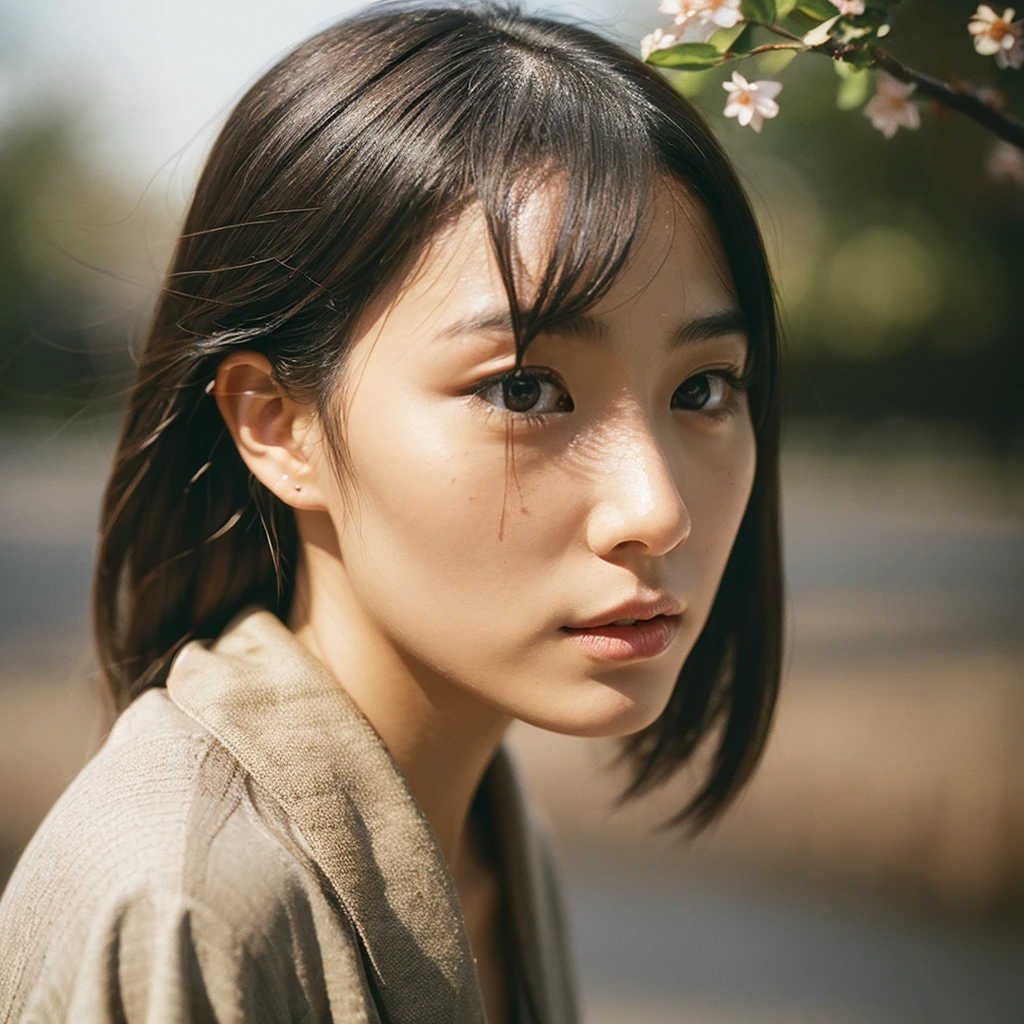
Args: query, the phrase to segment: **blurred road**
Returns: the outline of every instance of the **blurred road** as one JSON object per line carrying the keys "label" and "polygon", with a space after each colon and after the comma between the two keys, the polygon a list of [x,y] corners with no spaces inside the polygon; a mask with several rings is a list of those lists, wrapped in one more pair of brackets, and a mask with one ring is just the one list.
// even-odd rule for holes
{"label": "blurred road", "polygon": [[973,931],[961,923],[904,915],[877,904],[817,896],[789,887],[665,871],[624,871],[622,861],[600,858],[590,861],[570,847],[564,859],[574,867],[566,873],[590,1024],[835,1024],[1015,1024],[1024,1020],[1024,937]]}
{"label": "blurred road", "polygon": [[[644,835],[631,849],[602,841],[602,829],[578,827],[567,807],[571,777],[543,767],[558,744],[534,758],[537,790],[559,833],[590,1024],[633,1022],[697,1024],[890,1024],[1024,1021],[1024,936],[1015,924],[889,905],[885,899],[781,882],[730,869],[710,870],[700,860],[644,860]],[[786,558],[792,616],[789,676],[794,718],[830,688],[853,706],[860,688],[872,700],[885,666],[933,663],[999,666],[992,692],[1024,694],[1021,583],[1024,578],[1024,486],[1005,468],[970,459],[843,458],[793,452],[786,460]],[[113,443],[108,429],[7,429],[0,450],[0,883],[35,824],[88,754],[93,725],[93,701],[84,678],[89,666],[87,600],[98,502]],[[899,671],[883,678],[887,699],[906,689],[909,723],[917,722],[922,673]],[[956,678],[946,688],[967,700],[987,684],[978,674]],[[748,828],[746,851],[758,848],[757,827]],[[942,759],[969,761],[941,743]],[[974,844],[973,826],[964,826],[960,843]],[[798,851],[792,855],[797,878],[805,870]],[[982,757],[993,744],[979,732]],[[818,748],[836,748],[823,731]],[[811,722],[831,719],[830,705]],[[545,738],[524,740],[524,752]],[[881,786],[894,785],[885,768]],[[793,727],[776,745],[801,732]]]}

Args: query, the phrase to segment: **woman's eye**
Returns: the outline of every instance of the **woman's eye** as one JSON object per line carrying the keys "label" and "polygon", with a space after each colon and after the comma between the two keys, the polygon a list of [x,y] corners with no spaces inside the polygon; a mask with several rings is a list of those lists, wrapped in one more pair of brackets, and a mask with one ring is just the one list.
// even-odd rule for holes
{"label": "woman's eye", "polygon": [[483,384],[474,393],[490,404],[497,406],[507,413],[531,416],[539,416],[554,412],[571,412],[574,408],[572,400],[558,378],[551,373],[519,369],[508,372]]}
{"label": "woman's eye", "polygon": [[722,373],[703,372],[689,378],[676,390],[680,407],[689,410],[707,412],[715,412],[721,410],[728,400],[730,383]]}

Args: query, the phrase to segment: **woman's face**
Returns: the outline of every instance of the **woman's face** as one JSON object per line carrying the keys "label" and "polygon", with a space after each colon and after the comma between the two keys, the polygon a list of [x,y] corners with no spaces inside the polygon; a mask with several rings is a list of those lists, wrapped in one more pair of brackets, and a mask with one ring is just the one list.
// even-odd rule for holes
{"label": "woman's face", "polygon": [[[745,395],[728,382],[744,368],[748,342],[733,315],[737,308],[710,218],[675,189],[664,188],[620,278],[586,319],[537,338],[527,350],[521,381],[500,383],[516,361],[506,296],[479,211],[472,208],[434,243],[410,278],[368,315],[352,349],[340,397],[353,489],[320,483],[336,533],[344,583],[365,614],[365,626],[394,648],[417,677],[455,687],[508,715],[556,732],[592,736],[626,735],[649,725],[664,709],[685,660],[704,625],[750,494],[755,468],[755,440]],[[529,200],[517,225],[519,251],[526,282],[536,280],[546,249],[553,192],[539,189]],[[651,615],[653,610],[619,611],[623,603],[667,598],[677,603],[679,614],[644,627],[571,632],[567,627]],[[709,253],[690,220],[695,217],[714,249]]]}

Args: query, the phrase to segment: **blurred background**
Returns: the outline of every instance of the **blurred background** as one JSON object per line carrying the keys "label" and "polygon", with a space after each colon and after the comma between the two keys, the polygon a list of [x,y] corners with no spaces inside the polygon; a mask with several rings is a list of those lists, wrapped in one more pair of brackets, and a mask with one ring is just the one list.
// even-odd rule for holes
{"label": "blurred background", "polygon": [[[921,129],[886,140],[858,110],[836,109],[837,78],[827,60],[807,55],[786,66],[731,64],[749,79],[780,79],[780,114],[756,134],[723,117],[722,69],[678,80],[719,132],[758,208],[781,293],[790,362],[784,484],[789,651],[783,695],[768,752],[753,784],[718,827],[688,844],[654,830],[687,797],[685,778],[637,805],[611,811],[623,778],[608,768],[613,747],[516,727],[513,738],[525,771],[559,838],[590,1023],[1024,1022],[1024,330],[1022,326],[1024,171],[994,165],[992,136],[959,116],[939,117],[923,102]],[[87,597],[98,505],[122,401],[158,284],[201,161],[221,120],[251,81],[293,45],[355,6],[342,0],[0,0],[0,886],[46,811],[95,748],[100,736],[88,633]],[[1024,71],[1003,70],[974,51],[965,26],[976,5],[966,0],[902,0],[888,42],[898,59],[942,78],[1001,88],[1016,113],[1024,115]],[[542,9],[586,21],[637,52],[641,36],[670,21],[650,2],[592,0]]]}

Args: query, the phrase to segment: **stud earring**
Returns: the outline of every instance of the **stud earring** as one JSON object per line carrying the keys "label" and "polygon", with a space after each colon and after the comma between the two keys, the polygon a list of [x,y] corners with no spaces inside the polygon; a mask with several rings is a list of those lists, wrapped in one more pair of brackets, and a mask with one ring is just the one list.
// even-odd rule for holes
{"label": "stud earring", "polygon": [[[295,491],[297,492],[301,491],[301,487],[299,484],[295,484],[294,487]],[[282,474],[281,480],[289,480],[288,474]]]}

